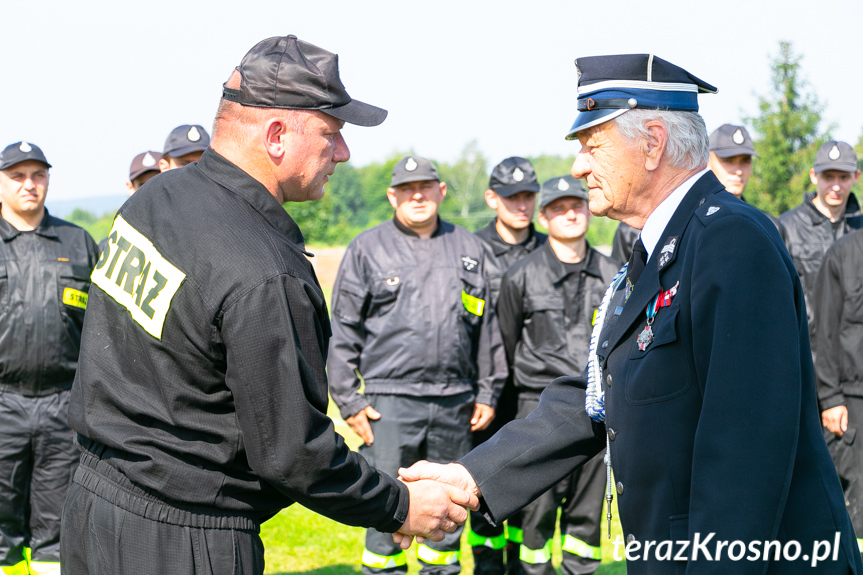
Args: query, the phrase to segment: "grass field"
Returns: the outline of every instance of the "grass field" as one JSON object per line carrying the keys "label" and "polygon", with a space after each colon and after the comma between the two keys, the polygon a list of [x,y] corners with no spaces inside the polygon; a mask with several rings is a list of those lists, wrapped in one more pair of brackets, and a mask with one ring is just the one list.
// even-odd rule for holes
{"label": "grass field", "polygon": [[[266,573],[273,574],[355,575],[360,573],[359,563],[364,541],[364,529],[342,525],[295,504],[264,524],[261,533],[266,552]],[[614,562],[612,542],[621,533],[615,503],[611,539],[603,538],[602,544],[603,564],[597,572],[598,575],[624,575],[626,571],[624,562]],[[359,439],[339,417],[331,402],[330,415],[335,422],[337,431],[343,435],[350,446],[355,449],[359,444]],[[461,565],[465,574],[473,573],[473,564],[471,553],[463,535]],[[409,573],[418,573],[418,566],[415,556],[415,546],[408,551]],[[553,560],[559,574],[560,556],[559,542],[556,542]],[[607,528],[603,519],[602,533],[606,533]]]}

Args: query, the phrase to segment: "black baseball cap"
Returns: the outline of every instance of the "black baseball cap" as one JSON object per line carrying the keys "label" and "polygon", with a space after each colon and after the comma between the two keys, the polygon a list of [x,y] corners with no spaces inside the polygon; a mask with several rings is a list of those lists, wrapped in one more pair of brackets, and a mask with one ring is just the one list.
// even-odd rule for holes
{"label": "black baseball cap", "polygon": [[149,171],[160,172],[159,161],[162,157],[162,154],[155,151],[148,151],[139,154],[134,157],[130,166],[129,177],[130,181]]}
{"label": "black baseball cap", "polygon": [[19,163],[29,160],[37,161],[42,163],[48,168],[52,167],[39,147],[25,141],[20,141],[7,146],[0,155],[0,170],[4,170]]}
{"label": "black baseball cap", "polygon": [[432,162],[428,159],[417,156],[407,156],[398,162],[393,169],[390,187],[394,187],[401,184],[420,181],[439,181],[438,171]]}
{"label": "black baseball cap", "polygon": [[539,193],[539,202],[540,208],[543,208],[553,201],[563,197],[573,197],[588,200],[588,195],[583,183],[580,179],[576,179],[570,175],[565,175],[553,178],[544,182]]}
{"label": "black baseball cap", "polygon": [[206,130],[200,125],[181,125],[172,130],[165,142],[163,153],[165,156],[169,155],[176,158],[187,154],[206,150],[210,143],[210,137]]}
{"label": "black baseball cap", "polygon": [[819,149],[816,155],[813,168],[815,173],[819,173],[828,170],[833,170],[849,172],[858,172],[858,159],[855,151],[849,144],[839,141],[831,140],[822,145]]}
{"label": "black baseball cap", "polygon": [[709,150],[715,154],[718,158],[727,158],[742,155],[757,156],[750,135],[744,126],[729,124],[724,124],[711,133],[709,139]]}
{"label": "black baseball cap", "polygon": [[509,157],[497,164],[492,171],[488,187],[501,197],[506,198],[523,191],[539,192],[540,187],[532,164],[526,159],[519,157]]}
{"label": "black baseball cap", "polygon": [[271,108],[318,110],[349,123],[362,126],[375,126],[381,124],[387,116],[387,111],[351,98],[340,80],[337,55],[302,40],[293,35],[282,37],[272,37],[258,43],[246,54],[237,69],[242,77],[239,91],[223,86],[223,98],[247,106]]}

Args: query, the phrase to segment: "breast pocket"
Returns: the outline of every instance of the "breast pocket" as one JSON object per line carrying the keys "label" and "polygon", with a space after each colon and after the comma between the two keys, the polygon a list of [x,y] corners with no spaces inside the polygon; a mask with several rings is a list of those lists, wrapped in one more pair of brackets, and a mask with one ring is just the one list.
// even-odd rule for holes
{"label": "breast pocket", "polygon": [[85,265],[66,263],[58,263],[57,278],[57,299],[61,317],[63,321],[68,338],[66,344],[62,346],[69,360],[76,360],[90,287],[90,277],[91,269]]}
{"label": "breast pocket", "polygon": [[561,350],[566,347],[565,320],[565,307],[562,293],[535,293],[525,295],[525,308],[527,315],[525,322],[525,344],[536,350],[552,351]]}
{"label": "breast pocket", "polygon": [[5,263],[0,263],[0,311],[8,311],[9,293],[9,281],[7,268]]}
{"label": "breast pocket", "polygon": [[373,281],[370,287],[368,297],[368,301],[365,316],[371,318],[385,316],[394,308],[401,292],[403,283],[409,279],[404,272],[394,272],[383,277],[377,278]]}
{"label": "breast pocket", "polygon": [[474,273],[468,273],[463,271],[459,273],[461,292],[460,301],[456,302],[455,304],[463,321],[473,326],[478,325],[487,312],[487,295],[486,286],[482,277]]}
{"label": "breast pocket", "polygon": [[688,366],[680,352],[678,340],[678,308],[672,306],[659,311],[652,326],[653,339],[643,350],[639,349],[637,338],[643,334],[643,328],[636,330],[629,357],[630,367],[626,385],[626,395],[629,402],[635,405],[666,401],[684,393],[689,388],[689,377]]}

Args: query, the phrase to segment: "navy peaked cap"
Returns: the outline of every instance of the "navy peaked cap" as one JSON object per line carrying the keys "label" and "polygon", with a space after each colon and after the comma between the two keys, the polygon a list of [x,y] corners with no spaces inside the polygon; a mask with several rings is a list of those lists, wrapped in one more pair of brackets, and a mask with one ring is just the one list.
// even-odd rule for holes
{"label": "navy peaked cap", "polygon": [[575,133],[610,120],[633,108],[684,111],[698,111],[697,94],[702,93],[716,93],[717,89],[679,67],[651,54],[630,54],[626,55],[612,55],[578,58],[575,62],[579,77],[578,86],[578,106],[579,114],[567,135],[567,139],[575,139]]}

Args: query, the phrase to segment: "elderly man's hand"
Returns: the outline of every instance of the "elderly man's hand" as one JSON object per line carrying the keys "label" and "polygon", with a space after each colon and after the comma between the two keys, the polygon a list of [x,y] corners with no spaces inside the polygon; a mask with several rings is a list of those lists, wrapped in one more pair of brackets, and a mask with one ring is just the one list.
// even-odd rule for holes
{"label": "elderly man's hand", "polygon": [[429,480],[406,482],[410,495],[410,502],[408,516],[398,533],[393,533],[393,540],[404,549],[409,548],[415,535],[420,543],[428,538],[434,541],[441,541],[446,533],[451,533],[467,520],[468,513],[465,508],[478,509],[479,503],[478,498],[472,494],[453,486]]}
{"label": "elderly man's hand", "polygon": [[[476,483],[465,467],[458,463],[442,464],[431,463],[422,459],[408,468],[399,468],[399,478],[406,483],[422,480],[433,480],[451,485],[470,494],[478,500],[481,495]],[[470,508],[476,510],[478,506]]]}

